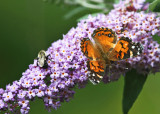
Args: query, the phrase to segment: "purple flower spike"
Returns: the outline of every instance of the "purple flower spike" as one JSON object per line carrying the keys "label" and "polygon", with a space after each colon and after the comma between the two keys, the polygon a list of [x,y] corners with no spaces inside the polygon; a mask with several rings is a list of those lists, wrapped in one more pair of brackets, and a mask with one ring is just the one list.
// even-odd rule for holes
{"label": "purple flower spike", "polygon": [[[33,64],[29,65],[29,69],[26,70],[19,81],[15,81],[12,85],[7,85],[5,90],[0,89],[0,112],[4,111],[8,111],[10,113],[15,113],[18,111],[15,109],[20,109],[19,113],[25,114],[29,113],[29,101],[34,100],[36,96],[43,99],[46,109],[50,110],[51,108],[56,109],[61,106],[61,102],[68,101],[73,97],[74,93],[73,89],[77,84],[79,88],[84,88],[88,81],[88,76],[90,72],[87,65],[88,58],[82,53],[81,48],[81,39],[88,37],[92,42],[93,40],[91,36],[94,30],[100,27],[106,27],[111,29],[116,32],[118,39],[121,37],[128,37],[132,39],[132,41],[142,43],[143,50],[142,55],[135,57],[126,59],[122,61],[118,61],[112,65],[111,69],[106,69],[106,73],[103,78],[103,82],[108,83],[119,79],[120,75],[124,75],[129,70],[133,68],[137,69],[139,73],[147,74],[151,72],[154,73],[160,71],[160,49],[158,43],[152,39],[153,35],[160,34],[160,18],[154,13],[145,13],[146,7],[149,7],[143,4],[144,0],[125,0],[127,1],[122,1],[118,4],[114,5],[115,8],[107,15],[103,14],[98,14],[96,17],[88,16],[88,19],[81,20],[78,24],[76,28],[72,28],[66,35],[63,35],[63,39],[55,42],[48,49],[42,58],[38,60],[34,60]],[[48,66],[44,67],[38,66],[37,62],[46,62]],[[144,11],[140,11],[141,8]],[[110,76],[108,73],[109,70]]]}

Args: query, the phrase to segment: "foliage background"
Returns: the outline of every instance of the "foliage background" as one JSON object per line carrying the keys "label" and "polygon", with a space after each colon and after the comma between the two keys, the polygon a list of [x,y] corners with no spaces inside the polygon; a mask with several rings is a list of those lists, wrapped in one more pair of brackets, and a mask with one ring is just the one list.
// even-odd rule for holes
{"label": "foliage background", "polygon": [[[59,39],[62,39],[62,35],[67,33],[72,27],[76,27],[77,21],[76,23],[77,18],[81,17],[86,14],[92,13],[96,12],[94,10],[88,9],[75,15],[72,18],[66,19],[64,17],[68,12],[73,10],[76,6],[65,6],[57,5],[50,3],[46,3],[41,0],[0,0],[0,61],[0,88],[5,88],[5,85],[11,83],[15,80],[19,80],[22,74],[28,67],[28,65],[33,63],[33,61],[36,57],[38,52],[42,49],[46,50],[51,44],[53,42]],[[124,81],[122,76],[119,81],[113,83],[107,84],[102,83],[95,86],[90,83],[83,89],[75,89],[76,93],[73,99],[68,103],[63,103],[61,107],[57,111],[53,110],[50,114],[98,114],[122,114],[122,98]],[[160,107],[160,73],[157,73],[154,77],[154,75],[149,76],[145,84],[143,89],[131,110],[129,114],[160,114]],[[41,114],[45,114],[49,113],[44,107],[42,100],[37,100],[31,103],[31,107],[30,114],[34,114],[37,113]]]}

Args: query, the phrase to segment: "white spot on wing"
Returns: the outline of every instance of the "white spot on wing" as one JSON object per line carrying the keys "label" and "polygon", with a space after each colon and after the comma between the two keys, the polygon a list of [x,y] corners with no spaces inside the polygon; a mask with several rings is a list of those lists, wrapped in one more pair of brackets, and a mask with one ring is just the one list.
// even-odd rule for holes
{"label": "white spot on wing", "polygon": [[92,81],[93,85],[96,85],[95,80],[94,78],[94,80],[90,79],[89,79],[91,83]]}
{"label": "white spot on wing", "polygon": [[130,51],[130,57],[133,57],[133,53],[134,52]]}

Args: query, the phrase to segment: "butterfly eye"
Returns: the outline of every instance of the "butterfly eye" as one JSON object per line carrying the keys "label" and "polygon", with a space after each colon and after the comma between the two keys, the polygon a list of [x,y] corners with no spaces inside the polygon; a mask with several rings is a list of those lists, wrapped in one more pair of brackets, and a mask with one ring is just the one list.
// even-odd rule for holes
{"label": "butterfly eye", "polygon": [[113,35],[109,34],[108,33],[108,37],[111,37]]}

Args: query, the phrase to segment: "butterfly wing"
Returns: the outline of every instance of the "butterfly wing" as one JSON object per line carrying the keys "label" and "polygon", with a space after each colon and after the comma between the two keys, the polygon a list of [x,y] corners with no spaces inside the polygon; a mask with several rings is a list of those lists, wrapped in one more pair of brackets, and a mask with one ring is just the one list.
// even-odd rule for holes
{"label": "butterfly wing", "polygon": [[141,44],[140,43],[136,43],[132,42],[132,40],[126,37],[121,37],[117,43],[115,47],[108,56],[108,59],[112,61],[116,61],[129,58],[140,54],[141,52],[142,54],[142,49],[143,49]]}
{"label": "butterfly wing", "polygon": [[95,30],[94,31],[92,35],[93,38],[96,43],[98,49],[99,48],[100,48],[102,55],[106,55],[106,56],[112,51],[115,46],[115,45],[117,42],[117,37],[115,32],[108,28],[102,28],[104,27],[100,28],[99,28]]}
{"label": "butterfly wing", "polygon": [[81,50],[86,57],[90,59],[89,60],[87,63],[87,66],[90,72],[89,76],[89,80],[94,84],[95,84],[99,83],[102,78],[104,74],[105,64],[105,62],[101,56],[101,52],[100,54],[97,48],[96,48],[90,40],[89,38],[83,38],[81,41]]}
{"label": "butterfly wing", "polygon": [[87,64],[90,71],[91,71],[89,75],[89,79],[94,85],[99,83],[103,77],[105,72],[105,66],[106,68],[105,61],[101,60],[97,60],[99,61],[88,61],[88,64]]}
{"label": "butterfly wing", "polygon": [[98,50],[93,44],[89,38],[83,38],[81,41],[81,50],[85,56],[91,60],[97,60],[101,59],[101,56]]}

